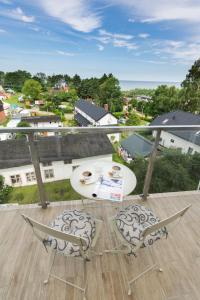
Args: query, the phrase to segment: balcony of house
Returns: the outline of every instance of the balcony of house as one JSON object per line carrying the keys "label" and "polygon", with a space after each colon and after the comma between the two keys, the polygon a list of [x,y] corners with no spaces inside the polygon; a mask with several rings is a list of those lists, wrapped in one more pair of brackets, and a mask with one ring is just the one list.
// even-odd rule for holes
{"label": "balcony of house", "polygon": [[[5,180],[7,185],[12,186],[11,197],[0,206],[0,270],[0,299],[11,300],[83,299],[83,292],[75,287],[86,285],[85,295],[87,300],[99,299],[108,300],[128,299],[139,300],[199,299],[200,289],[199,269],[200,265],[200,234],[199,230],[200,216],[200,193],[199,189],[200,171],[198,148],[200,125],[195,126],[169,126],[135,127],[61,128],[30,128],[0,129],[4,133],[12,133],[14,140],[0,142],[0,174]],[[68,210],[89,214],[97,220],[101,220],[101,229],[95,247],[95,251],[86,262],[86,271],[80,258],[68,257],[56,254],[52,269],[52,273],[60,277],[62,281],[51,275],[48,284],[44,284],[52,260],[51,248],[35,236],[34,228],[25,222],[22,215],[47,226],[59,215]],[[117,249],[120,242],[110,219],[128,207],[137,206],[152,210],[160,220],[165,220],[188,206],[188,212],[172,218],[172,223],[165,222],[168,234],[145,247],[141,246],[137,253],[107,252],[105,250]],[[130,171],[133,175],[126,177],[123,183],[123,201],[113,201],[86,196],[76,185],[83,178],[78,178],[74,185],[72,178],[85,165],[92,167],[99,162],[101,166],[114,164]],[[186,138],[186,132],[193,146],[182,143],[182,147],[194,148],[186,150],[163,149],[163,138],[170,138],[174,131],[173,139]],[[120,142],[114,142],[112,146],[110,141],[105,135],[120,134]],[[131,287],[132,294],[128,295],[127,281],[133,277],[137,277]],[[176,183],[169,186],[170,159],[174,170],[172,181]],[[40,136],[43,131],[57,132],[55,136]],[[145,271],[153,264],[159,265],[159,269]],[[189,191],[184,187],[189,179]],[[130,192],[130,187],[125,188],[129,183],[134,190]],[[162,171],[167,170],[163,178]],[[169,184],[162,184],[161,179]],[[97,184],[92,181],[91,186]],[[169,132],[168,136],[162,133]],[[164,166],[159,169],[159,164]],[[133,185],[130,180],[135,180]],[[72,283],[67,285],[65,281]]]}

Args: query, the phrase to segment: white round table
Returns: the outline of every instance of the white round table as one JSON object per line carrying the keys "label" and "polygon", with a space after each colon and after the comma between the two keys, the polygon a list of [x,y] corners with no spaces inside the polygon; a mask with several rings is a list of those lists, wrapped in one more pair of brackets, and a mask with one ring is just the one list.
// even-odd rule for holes
{"label": "white round table", "polygon": [[88,184],[84,184],[80,182],[81,177],[82,179],[82,174],[84,171],[88,171],[92,172],[97,180],[101,176],[106,176],[112,171],[112,167],[114,166],[118,166],[121,168],[120,173],[120,175],[123,180],[123,196],[125,196],[129,194],[133,191],[135,187],[137,182],[135,174],[127,167],[121,164],[114,162],[106,161],[102,160],[98,160],[98,161],[83,164],[75,169],[72,174],[70,180],[72,186],[75,191],[86,198],[91,198],[97,200],[99,199],[92,196],[94,192],[96,184],[95,182]]}

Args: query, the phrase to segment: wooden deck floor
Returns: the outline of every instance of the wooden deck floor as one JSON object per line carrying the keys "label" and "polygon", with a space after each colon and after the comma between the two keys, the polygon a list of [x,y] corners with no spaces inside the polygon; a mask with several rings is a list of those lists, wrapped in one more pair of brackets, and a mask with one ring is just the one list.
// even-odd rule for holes
{"label": "wooden deck floor", "polygon": [[[158,241],[152,248],[153,257],[158,262],[165,272],[161,273],[151,272],[136,282],[133,296],[127,296],[127,289],[118,255],[105,254],[101,257],[95,257],[87,266],[88,285],[87,294],[88,300],[165,300],[200,300],[200,193],[194,192],[181,193],[153,195],[144,205],[151,207],[161,218],[167,217],[191,202],[192,206],[181,222],[174,228],[170,227],[171,231],[167,240]],[[52,205],[46,210],[37,207],[33,208],[27,206],[14,210],[0,210],[0,300],[77,300],[82,299],[81,293],[52,278],[47,286],[43,285],[49,262],[49,256],[33,235],[30,229],[20,216],[22,212],[46,224],[64,209],[76,206],[81,207],[80,202],[74,201],[73,206],[69,203],[64,202],[60,205]],[[87,209],[97,217],[101,217],[104,221],[104,226],[97,248],[106,249],[113,247],[116,241],[115,236],[110,232],[107,219],[115,213],[115,207],[100,207]],[[54,272],[77,283],[82,283],[82,264],[79,260],[74,265],[74,260],[56,256]],[[144,249],[137,258],[131,257],[123,257],[124,266],[131,278],[145,269],[153,261],[148,249]],[[124,204],[142,202],[136,196]]]}

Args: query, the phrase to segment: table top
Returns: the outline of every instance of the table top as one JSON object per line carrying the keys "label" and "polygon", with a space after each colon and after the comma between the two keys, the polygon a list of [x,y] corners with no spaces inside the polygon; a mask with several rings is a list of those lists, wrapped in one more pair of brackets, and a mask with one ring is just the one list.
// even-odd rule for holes
{"label": "table top", "polygon": [[[121,164],[114,162],[102,160],[100,160],[95,162],[90,162],[83,164],[75,169],[72,174],[70,180],[73,189],[81,195],[87,198],[91,198],[94,199],[92,195],[94,192],[96,184],[95,179],[98,180],[98,179],[101,175],[106,176],[112,171],[112,166],[117,166],[121,167],[120,174],[123,179],[123,196],[125,196],[129,194],[133,191],[135,187],[137,182],[135,174],[127,167]],[[84,171],[88,171],[92,172],[93,175],[94,173],[94,182],[89,184],[84,184],[80,182],[81,177],[82,179],[82,174]]]}

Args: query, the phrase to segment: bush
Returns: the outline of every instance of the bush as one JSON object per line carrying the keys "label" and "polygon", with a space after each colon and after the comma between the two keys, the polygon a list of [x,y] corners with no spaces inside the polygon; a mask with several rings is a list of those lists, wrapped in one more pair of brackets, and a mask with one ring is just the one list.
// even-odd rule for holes
{"label": "bush", "polygon": [[0,203],[6,203],[8,200],[11,192],[13,188],[11,186],[5,185],[4,181],[4,177],[0,175]]}

